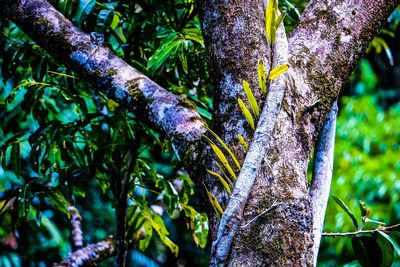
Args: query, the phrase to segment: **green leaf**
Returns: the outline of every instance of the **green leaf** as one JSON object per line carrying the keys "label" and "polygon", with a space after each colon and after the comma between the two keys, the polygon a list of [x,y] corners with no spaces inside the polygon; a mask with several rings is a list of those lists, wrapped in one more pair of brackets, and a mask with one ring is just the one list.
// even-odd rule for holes
{"label": "green leaf", "polygon": [[[400,248],[398,242],[397,243],[396,238],[399,233],[394,232],[389,235],[386,233],[382,231],[378,231],[378,233],[391,243],[394,248],[395,249],[397,254],[400,256]],[[395,237],[393,239],[391,236],[391,235]],[[397,240],[399,240],[398,238]]]}
{"label": "green leaf", "polygon": [[209,230],[208,218],[206,214],[204,213],[196,213],[194,220],[194,231],[196,238],[197,236],[197,240],[196,244],[199,246],[204,249],[206,247]]}
{"label": "green leaf", "polygon": [[217,177],[217,178],[221,183],[228,194],[230,196],[231,196],[231,192],[230,188],[228,184],[223,177],[219,174],[210,170],[207,170],[207,172],[215,177]]}
{"label": "green leaf", "polygon": [[250,87],[247,81],[245,80],[243,80],[243,87],[247,98],[250,104],[252,111],[254,115],[254,116],[258,117],[259,115],[259,109],[258,104]]}
{"label": "green leaf", "polygon": [[233,153],[229,148],[223,141],[216,133],[206,126],[207,130],[214,136],[223,148],[227,151],[234,162],[238,169],[239,171],[241,168],[241,167],[237,159]]}
{"label": "green leaf", "polygon": [[267,91],[267,82],[264,63],[261,59],[258,65],[258,79],[260,90],[263,95],[266,95]]}
{"label": "green leaf", "polygon": [[221,216],[223,214],[223,210],[219,203],[217,199],[211,192],[207,192],[209,199],[212,205],[215,210],[217,215]]}
{"label": "green leaf", "polygon": [[365,202],[360,200],[359,203],[360,210],[361,214],[362,217],[363,215],[363,217],[367,215],[367,208]]}
{"label": "green leaf", "polygon": [[150,223],[152,228],[156,231],[164,245],[166,245],[177,258],[179,251],[179,247],[168,238],[169,233],[166,228],[164,222],[161,217],[153,212],[148,208],[146,206],[146,208],[143,212],[143,217]]}
{"label": "green leaf", "polygon": [[371,267],[380,266],[383,261],[382,252],[376,240],[369,236],[365,236],[357,237],[357,236],[352,238],[352,245],[354,253],[357,259],[361,266],[366,267]]}
{"label": "green leaf", "polygon": [[[276,10],[278,6],[277,0],[269,0],[268,3],[265,15],[266,17],[265,22],[265,26],[267,39],[271,47],[274,42],[276,29]],[[274,30],[275,27],[275,32]]]}
{"label": "green leaf", "polygon": [[245,152],[247,152],[249,144],[248,146],[248,144],[244,138],[241,134],[238,134],[238,138],[240,143],[241,143],[243,147]]}
{"label": "green leaf", "polygon": [[354,215],[343,201],[339,198],[335,196],[332,196],[332,197],[339,206],[348,214],[357,230],[358,230],[358,223],[356,217]]}
{"label": "green leaf", "polygon": [[276,22],[276,28],[278,28],[282,22],[284,18],[286,15],[287,11],[283,11],[279,17],[278,18]]}
{"label": "green leaf", "polygon": [[286,64],[282,64],[284,65],[281,65],[271,70],[268,78],[271,80],[273,80],[275,79],[288,70],[289,66]]}
{"label": "green leaf", "polygon": [[144,231],[144,238],[140,239],[139,244],[139,249],[142,251],[146,250],[149,245],[152,238],[153,233],[153,229],[150,223],[147,222],[143,224],[141,229],[138,231]]}
{"label": "green leaf", "polygon": [[394,259],[394,248],[392,244],[392,242],[397,245],[391,238],[391,237],[381,231],[378,231],[378,235],[374,235],[374,237],[382,251],[382,262],[381,267],[391,267]]}
{"label": "green leaf", "polygon": [[209,138],[205,137],[208,142],[213,150],[217,157],[221,162],[227,170],[233,179],[234,178],[236,181],[237,177],[229,163],[227,159],[223,153],[219,148],[219,147],[214,144]]}
{"label": "green leaf", "polygon": [[182,41],[181,39],[173,38],[172,40],[170,39],[163,43],[150,58],[146,67],[152,71],[153,71],[157,70],[168,58],[175,55],[175,51],[179,46]]}
{"label": "green leaf", "polygon": [[80,0],[79,2],[79,6],[73,19],[74,22],[79,26],[80,26],[82,22],[90,13],[95,6],[96,2],[95,0]]}
{"label": "green leaf", "polygon": [[255,126],[254,120],[250,112],[247,108],[242,100],[242,99],[239,98],[238,101],[239,106],[241,110],[247,121],[253,130],[254,130]]}

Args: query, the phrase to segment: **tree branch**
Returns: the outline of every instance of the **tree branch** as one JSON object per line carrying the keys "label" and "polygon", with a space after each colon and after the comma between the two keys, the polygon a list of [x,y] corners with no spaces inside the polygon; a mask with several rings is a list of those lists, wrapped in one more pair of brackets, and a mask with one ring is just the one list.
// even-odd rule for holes
{"label": "tree branch", "polygon": [[71,243],[72,251],[76,251],[82,248],[83,246],[83,240],[82,229],[81,224],[82,218],[79,212],[79,210],[72,206],[68,206],[68,210],[70,214],[71,233],[70,240],[71,238]]}
{"label": "tree branch", "polygon": [[394,224],[396,225],[387,226],[387,227],[380,225],[379,224],[378,228],[370,230],[360,230],[352,232],[336,233],[322,233],[322,236],[327,237],[340,237],[355,236],[361,234],[371,234],[376,233],[379,231],[389,231],[387,232],[398,230],[398,229],[400,226],[400,224]]}
{"label": "tree branch", "polygon": [[109,238],[94,244],[91,244],[76,251],[70,254],[65,260],[60,263],[55,263],[52,267],[71,267],[90,266],[99,262],[111,256],[115,253],[115,239]]}
{"label": "tree branch", "polygon": [[116,257],[115,261],[117,266],[124,267],[126,266],[126,255],[127,251],[126,238],[126,218],[127,202],[127,198],[129,186],[129,182],[136,158],[136,155],[132,152],[128,152],[124,160],[127,162],[125,171],[124,171],[122,179],[116,179],[116,194],[117,204],[115,209],[116,213]]}
{"label": "tree branch", "polygon": [[336,126],[336,120],[338,111],[337,102],[335,102],[332,107],[332,108],[325,121],[318,138],[315,149],[314,156],[314,164],[313,175],[310,193],[313,215],[314,248],[314,266],[316,266],[318,252],[321,238],[321,234],[323,227],[324,218],[329,195],[333,169],[334,149]]}
{"label": "tree branch", "polygon": [[[307,110],[306,115],[310,115],[314,118],[309,118],[318,129],[345,84],[358,61],[379,29],[386,21],[388,17],[398,4],[397,0],[312,0],[304,11],[299,24],[289,38],[289,45],[291,57],[289,61],[307,84],[309,88],[298,92],[299,96],[297,101],[299,111]],[[321,111],[317,115],[314,110]]]}
{"label": "tree branch", "polygon": [[[212,243],[211,258],[210,266],[217,266],[224,265],[230,252],[231,245],[237,231],[240,222],[242,218],[243,210],[249,196],[258,173],[265,154],[268,148],[272,133],[274,129],[278,114],[281,108],[281,103],[285,92],[287,75],[283,74],[270,83],[269,88],[264,107],[259,119],[250,147],[248,151],[233,192],[230,198],[227,206],[221,219],[216,240]],[[288,62],[288,54],[287,40],[283,25],[281,25],[278,30],[275,43],[273,47],[273,68]]]}
{"label": "tree branch", "polygon": [[196,110],[194,105],[164,89],[119,58],[90,35],[83,32],[76,27],[46,1],[42,0],[0,0],[0,14],[10,19],[51,55],[67,66],[85,80],[90,82],[96,90],[100,91],[137,114],[137,118],[141,118],[151,123],[174,143],[174,147],[182,158],[206,130],[201,119]]}

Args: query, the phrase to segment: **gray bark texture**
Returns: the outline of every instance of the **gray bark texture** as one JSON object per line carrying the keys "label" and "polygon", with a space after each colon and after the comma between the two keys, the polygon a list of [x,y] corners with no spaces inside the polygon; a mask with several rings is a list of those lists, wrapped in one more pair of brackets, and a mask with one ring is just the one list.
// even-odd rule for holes
{"label": "gray bark texture", "polygon": [[[169,138],[194,178],[199,177],[227,209],[220,224],[211,213],[213,249],[212,266],[312,266],[314,262],[315,229],[320,222],[315,219],[313,204],[319,198],[310,196],[310,186],[307,181],[307,169],[311,151],[320,129],[352,70],[371,40],[399,2],[392,0],[311,0],[303,14],[299,23],[287,40],[282,29],[278,34],[277,43],[272,48],[265,38],[265,10],[267,1],[257,0],[252,1],[242,0],[221,1],[217,0],[198,0],[198,4],[214,90],[214,114],[212,127],[232,150],[243,165],[232,199],[228,200],[227,195],[214,179],[204,174],[206,169],[215,169],[207,147],[201,137],[207,131],[193,105],[162,88],[117,57],[107,48],[93,40],[90,35],[82,32],[44,0],[0,0],[1,14],[14,22],[48,52],[83,78],[91,83],[93,87],[128,108]],[[247,80],[256,92],[256,97],[263,111],[254,134],[246,122],[237,104],[238,97],[245,99],[241,80]],[[289,62],[290,69],[276,81],[270,83],[268,96],[263,100],[257,89],[257,65],[260,59],[265,62],[267,74],[278,61]],[[236,137],[241,133],[251,143],[249,153],[245,154]],[[274,92],[281,92],[283,99],[274,98]],[[226,251],[219,256],[220,248]],[[272,109],[270,103],[276,103]]]}

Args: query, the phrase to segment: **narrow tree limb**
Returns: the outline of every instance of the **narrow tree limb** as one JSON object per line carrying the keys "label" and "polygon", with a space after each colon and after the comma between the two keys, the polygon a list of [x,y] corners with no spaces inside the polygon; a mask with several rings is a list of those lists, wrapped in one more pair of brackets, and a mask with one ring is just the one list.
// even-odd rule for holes
{"label": "narrow tree limb", "polygon": [[55,263],[52,267],[71,267],[90,266],[95,264],[111,256],[115,253],[115,239],[109,238],[94,244],[91,244],[80,249],[70,254],[65,260],[60,263]]}
{"label": "narrow tree limb", "polygon": [[[234,189],[227,206],[221,219],[216,239],[212,245],[210,266],[219,266],[225,264],[230,251],[231,245],[236,233],[241,220],[243,211],[267,149],[276,121],[279,112],[281,108],[281,104],[285,91],[287,75],[284,73],[270,83],[266,100],[261,114],[251,143]],[[277,33],[276,40],[273,49],[273,68],[288,62],[288,49],[286,35],[282,24]]]}
{"label": "narrow tree limb", "polygon": [[316,266],[319,247],[320,246],[321,236],[326,209],[329,196],[331,182],[333,169],[334,150],[336,126],[336,120],[338,111],[337,102],[335,102],[325,121],[318,138],[314,154],[314,164],[312,182],[310,191],[310,195],[312,204],[313,220],[314,244],[314,266]]}
{"label": "narrow tree limb", "polygon": [[137,118],[150,122],[173,142],[178,154],[183,157],[193,144],[198,141],[205,130],[202,120],[196,110],[194,105],[164,89],[142,74],[111,52],[111,50],[101,44],[98,39],[94,38],[95,34],[86,34],[76,27],[46,1],[42,0],[0,0],[0,14],[10,19],[51,55],[75,72],[86,81],[90,82],[96,90],[100,91],[137,114]]}
{"label": "narrow tree limb", "polygon": [[400,224],[394,224],[396,225],[386,226],[379,225],[378,228],[370,230],[360,230],[352,232],[334,233],[322,233],[322,236],[325,237],[344,237],[355,236],[361,234],[371,234],[376,233],[379,231],[388,232],[398,230],[398,229],[400,226]]}
{"label": "narrow tree limb", "polygon": [[115,179],[115,182],[118,184],[116,192],[117,196],[117,203],[115,211],[116,213],[116,257],[115,261],[117,266],[121,267],[125,267],[126,265],[127,246],[126,241],[126,218],[127,202],[127,198],[129,186],[129,182],[136,158],[136,155],[132,152],[128,152],[124,160],[127,162],[125,171],[124,171],[122,179]]}
{"label": "narrow tree limb", "polygon": [[83,246],[83,235],[81,224],[82,219],[78,209],[72,206],[68,206],[68,210],[70,214],[71,233],[70,240],[71,238],[71,243],[72,251],[76,251],[82,248]]}

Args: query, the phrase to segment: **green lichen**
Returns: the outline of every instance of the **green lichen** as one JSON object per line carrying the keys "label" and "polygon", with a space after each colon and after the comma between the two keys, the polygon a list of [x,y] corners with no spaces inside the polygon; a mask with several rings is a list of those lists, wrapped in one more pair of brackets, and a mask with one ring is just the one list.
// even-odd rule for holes
{"label": "green lichen", "polygon": [[138,81],[142,79],[144,79],[144,77],[139,77],[141,76],[137,77],[128,81],[127,80],[126,87],[127,85],[129,95],[132,96],[133,99],[136,100],[142,95],[142,93],[138,87]]}
{"label": "green lichen", "polygon": [[113,68],[109,69],[108,70],[107,68],[106,73],[113,76],[117,74],[118,74],[118,70]]}

